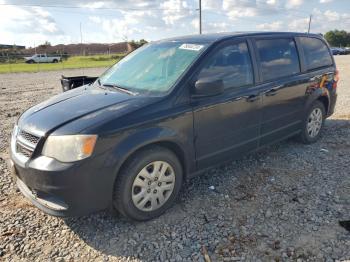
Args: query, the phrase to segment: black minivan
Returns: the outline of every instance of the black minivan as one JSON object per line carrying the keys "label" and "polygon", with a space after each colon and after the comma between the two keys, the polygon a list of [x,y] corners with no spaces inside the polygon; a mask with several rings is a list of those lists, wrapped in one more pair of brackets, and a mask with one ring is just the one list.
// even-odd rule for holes
{"label": "black minivan", "polygon": [[325,119],[333,113],[337,97],[336,92],[338,73],[329,47],[321,36],[312,34],[267,32],[249,33],[240,32],[179,37],[150,43],[136,50],[106,71],[93,83],[58,95],[25,111],[20,117],[14,128],[11,141],[11,166],[20,191],[35,205],[47,213],[57,216],[77,216],[112,207],[131,219],[146,220],[158,216],[173,204],[180,190],[183,181],[213,166],[289,137],[298,135],[303,143],[313,143],[318,139]]}

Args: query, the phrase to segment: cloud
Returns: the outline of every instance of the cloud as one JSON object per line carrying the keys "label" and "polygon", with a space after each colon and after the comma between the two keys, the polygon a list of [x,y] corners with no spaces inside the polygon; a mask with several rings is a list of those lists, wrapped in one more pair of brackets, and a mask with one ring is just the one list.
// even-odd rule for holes
{"label": "cloud", "polygon": [[[202,30],[204,34],[209,33],[217,33],[233,31],[229,29],[232,28],[232,23],[224,22],[208,22],[204,24]],[[193,19],[191,22],[192,27],[195,29],[195,33],[197,33],[199,28],[198,19]],[[185,24],[184,26],[186,26]]]}
{"label": "cloud", "polygon": [[1,28],[11,30],[18,33],[33,33],[54,34],[58,34],[62,33],[57,24],[55,20],[49,12],[40,7],[34,7],[26,10],[18,7],[10,6],[5,6],[0,9],[0,20]]}
{"label": "cloud", "polygon": [[185,1],[181,0],[168,0],[163,2],[160,6],[163,10],[163,16],[162,18],[166,25],[173,25],[178,21],[192,14],[193,13],[191,10],[187,9],[189,4]]}
{"label": "cloud", "polygon": [[[145,38],[145,36],[145,35],[150,34],[154,31],[166,28],[168,22],[171,26],[178,17],[174,17],[170,18],[167,15],[168,20],[165,19],[162,13],[164,11],[160,10],[155,11],[146,9],[144,10],[139,10],[130,12],[128,11],[118,11],[118,18],[110,18],[105,16],[101,16],[97,15],[89,16],[89,20],[100,28],[104,34],[103,41],[112,42],[125,41],[126,39],[137,38],[135,39]],[[91,41],[92,37],[88,37],[87,40]],[[148,40],[151,37],[146,37]]]}
{"label": "cloud", "polygon": [[[113,42],[124,41],[132,34],[142,32],[137,25],[139,21],[138,19],[144,15],[142,10],[140,13],[136,13],[128,14],[124,15],[122,19],[118,18],[108,18],[97,16],[90,16],[89,19],[92,22],[98,25],[104,33],[105,37],[104,41]],[[86,39],[89,40],[90,38]]]}
{"label": "cloud", "polygon": [[120,10],[125,9],[126,11],[129,10],[133,10],[137,9],[144,10],[155,8],[159,8],[162,2],[164,1],[158,0],[104,0],[100,1],[92,0],[77,0],[73,1],[65,0],[60,0],[58,4],[56,3],[58,2],[53,0],[55,3],[55,5],[64,5],[72,6],[73,5],[93,10],[96,9],[113,9]]}
{"label": "cloud", "polygon": [[288,29],[292,31],[305,32],[308,30],[308,26],[309,20],[308,18],[299,18],[301,19],[296,19],[288,22]]}
{"label": "cloud", "polygon": [[320,0],[320,3],[324,4],[325,3],[329,3],[334,1],[332,0]]}
{"label": "cloud", "polygon": [[[193,19],[191,22],[191,26],[195,28],[197,31],[199,28],[199,20],[197,19]],[[185,24],[182,25],[185,26]]]}
{"label": "cloud", "polygon": [[208,33],[215,33],[226,32],[230,31],[230,27],[232,27],[232,25],[231,23],[223,22],[212,22],[207,24],[206,23],[205,31],[203,32]]}
{"label": "cloud", "polygon": [[303,3],[305,1],[301,0],[287,0],[286,4],[286,8],[295,8],[300,7]]}
{"label": "cloud", "polygon": [[277,13],[280,13],[282,7],[280,0],[223,0],[222,5],[223,11],[225,11],[228,17],[232,20],[242,19],[245,17],[264,17],[274,15]]}
{"label": "cloud", "polygon": [[[350,27],[350,13],[341,13],[334,11],[330,10],[322,11],[316,8],[311,12],[313,13],[311,27],[311,32],[318,33],[324,33],[330,30],[334,30],[335,28],[341,30],[348,30]],[[288,24],[288,29],[295,31],[306,31],[308,27],[309,18],[305,18],[303,19],[295,19],[291,20]]]}
{"label": "cloud", "polygon": [[271,5],[273,6],[278,4],[278,0],[267,0],[266,3],[266,4]]}
{"label": "cloud", "polygon": [[235,20],[239,18],[246,17],[252,17],[257,15],[257,11],[255,1],[235,0],[223,0],[223,10],[226,11],[227,16],[232,20]]}
{"label": "cloud", "polygon": [[327,20],[332,22],[337,21],[339,21],[341,19],[341,15],[338,13],[334,11],[328,10],[324,12],[324,15]]}
{"label": "cloud", "polygon": [[86,2],[85,3],[80,5],[81,7],[85,7],[90,9],[94,9],[98,8],[107,7],[106,2],[101,1],[91,2],[88,1]]}
{"label": "cloud", "polygon": [[204,0],[206,1],[202,1],[202,6],[203,10],[212,10],[210,9],[218,10],[222,9],[223,3],[223,1],[221,0]]}
{"label": "cloud", "polygon": [[315,8],[312,13],[313,13],[312,26],[311,24],[312,32],[325,32],[330,30],[334,30],[335,28],[341,30],[348,30],[350,27],[350,13],[341,13],[334,11],[330,10],[322,11],[319,9]]}
{"label": "cloud", "polygon": [[283,24],[283,22],[281,21],[273,21],[275,22],[268,23],[264,23],[257,25],[257,29],[265,31],[276,31],[281,29]]}
{"label": "cloud", "polygon": [[50,41],[56,39],[60,41],[65,41],[69,38],[58,25],[54,17],[46,9],[39,7],[22,8],[17,6],[5,6],[0,7],[0,42],[5,43],[9,43],[26,44],[31,43],[31,45],[35,42],[38,44],[48,40]]}

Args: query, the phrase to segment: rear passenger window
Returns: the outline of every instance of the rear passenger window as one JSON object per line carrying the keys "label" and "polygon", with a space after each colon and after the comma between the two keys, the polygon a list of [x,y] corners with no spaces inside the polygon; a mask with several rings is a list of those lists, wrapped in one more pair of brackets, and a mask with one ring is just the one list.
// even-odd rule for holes
{"label": "rear passenger window", "polygon": [[267,81],[279,78],[296,74],[300,72],[300,67],[298,55],[295,43],[293,39],[269,39],[267,40],[257,40],[256,42],[260,59],[260,69],[261,67],[263,81]]}
{"label": "rear passenger window", "polygon": [[319,39],[315,38],[301,37],[299,38],[303,48],[306,62],[306,66],[308,70],[311,70],[326,66],[332,65],[333,63],[329,50],[325,43]]}
{"label": "rear passenger window", "polygon": [[250,56],[247,45],[244,41],[243,43],[234,44],[224,47],[216,52],[214,55],[210,57],[208,61],[202,69],[199,74],[198,78],[211,77],[215,77],[223,80],[225,89],[251,85],[253,84],[253,77],[252,66]]}

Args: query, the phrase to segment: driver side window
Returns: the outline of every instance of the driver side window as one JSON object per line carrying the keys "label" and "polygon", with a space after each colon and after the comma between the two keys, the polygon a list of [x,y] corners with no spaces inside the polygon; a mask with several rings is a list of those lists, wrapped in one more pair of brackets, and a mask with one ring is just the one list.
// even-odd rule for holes
{"label": "driver side window", "polygon": [[253,73],[250,55],[246,42],[241,42],[243,43],[232,44],[224,47],[211,56],[198,75],[198,79],[201,78],[213,77],[215,78],[222,79],[224,84],[224,89],[234,88],[251,85],[253,84]]}

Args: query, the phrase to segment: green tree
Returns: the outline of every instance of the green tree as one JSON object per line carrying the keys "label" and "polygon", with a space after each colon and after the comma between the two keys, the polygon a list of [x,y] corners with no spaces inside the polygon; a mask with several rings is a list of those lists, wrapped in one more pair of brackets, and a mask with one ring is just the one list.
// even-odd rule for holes
{"label": "green tree", "polygon": [[46,48],[51,46],[51,43],[49,41],[45,41],[44,43],[38,46],[39,47],[41,47]]}
{"label": "green tree", "polygon": [[350,46],[350,32],[348,32],[344,30],[334,30],[327,32],[324,36],[325,38],[331,46],[338,47],[343,47]]}
{"label": "green tree", "polygon": [[133,40],[128,43],[134,48],[132,49],[136,49],[147,43],[149,43],[144,39],[142,39],[138,41]]}

